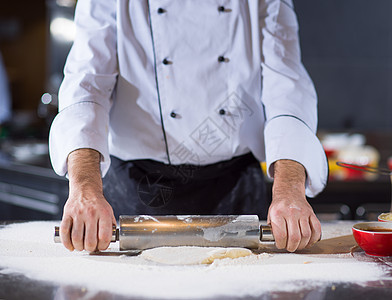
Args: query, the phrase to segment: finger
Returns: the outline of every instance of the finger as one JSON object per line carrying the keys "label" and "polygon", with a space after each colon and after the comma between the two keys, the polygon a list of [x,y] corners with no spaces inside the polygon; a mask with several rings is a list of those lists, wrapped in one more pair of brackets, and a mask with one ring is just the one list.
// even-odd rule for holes
{"label": "finger", "polygon": [[61,241],[65,247],[67,249],[71,251],[75,250],[71,240],[72,220],[72,218],[68,217],[64,217],[60,225],[60,237]]}
{"label": "finger", "polygon": [[109,246],[111,239],[112,236],[113,220],[108,219],[106,220],[102,218],[102,219],[99,220],[98,225],[98,247],[97,245],[98,250],[106,250]]}
{"label": "finger", "polygon": [[287,227],[286,222],[284,218],[276,218],[274,221],[272,218],[271,223],[272,231],[274,235],[275,240],[275,244],[278,249],[282,249],[286,248],[287,242]]}
{"label": "finger", "polygon": [[290,252],[293,252],[297,250],[299,245],[300,245],[301,239],[301,235],[299,223],[298,219],[294,218],[290,218],[287,222],[287,234],[288,236],[287,241],[287,245],[286,249]]}
{"label": "finger", "polygon": [[98,240],[97,242],[98,221],[96,220],[89,220],[89,221],[85,226],[84,246],[84,247],[87,251],[92,252],[96,250],[97,248]]}
{"label": "finger", "polygon": [[84,230],[85,230],[84,226],[84,222],[78,221],[79,220],[74,220],[71,233],[71,237],[72,243],[75,249],[79,251],[82,251],[84,248]]}
{"label": "finger", "polygon": [[312,231],[309,218],[301,218],[299,222],[301,237],[301,241],[298,247],[298,250],[304,249],[309,243],[310,239],[312,235]]}
{"label": "finger", "polygon": [[310,247],[320,240],[321,236],[321,225],[319,221],[316,216],[312,215],[310,218],[310,224],[312,232],[312,235],[307,246]]}

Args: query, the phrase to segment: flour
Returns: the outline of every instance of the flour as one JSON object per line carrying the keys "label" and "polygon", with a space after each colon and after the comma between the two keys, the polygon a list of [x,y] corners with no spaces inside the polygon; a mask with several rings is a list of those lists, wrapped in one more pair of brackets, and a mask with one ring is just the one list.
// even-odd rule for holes
{"label": "flour", "polygon": [[186,223],[191,223],[193,222],[192,217],[191,215],[179,215],[178,214],[177,219],[182,221]]}
{"label": "flour", "polygon": [[[329,283],[350,282],[363,283],[382,279],[385,271],[376,264],[357,261],[349,255],[313,255],[270,253],[255,254],[234,259],[229,258],[216,260],[211,265],[164,265],[146,260],[141,256],[92,256],[85,252],[70,252],[61,245],[53,243],[53,229],[59,222],[33,222],[10,225],[0,230],[0,272],[4,274],[21,273],[30,278],[54,282],[63,287],[73,285],[89,291],[107,291],[117,294],[142,298],[193,299],[230,296],[247,297],[257,297],[267,292],[276,291],[294,291],[312,287],[322,287]],[[333,238],[333,234],[344,235],[351,231],[351,226],[346,223],[335,225],[323,225],[323,237]],[[109,251],[118,251],[118,243],[111,245]],[[185,246],[181,255],[189,255]]]}
{"label": "flour", "polygon": [[134,218],[134,222],[142,222],[146,220],[151,220],[155,222],[159,223],[161,222],[157,219],[151,216],[147,215],[141,215],[139,216],[138,216]]}
{"label": "flour", "polygon": [[256,226],[253,218],[248,216],[238,216],[233,221],[223,225],[215,227],[210,227],[202,226],[197,228],[203,231],[203,239],[213,242],[220,241],[229,234],[234,234],[238,237],[244,237],[248,234],[249,228],[258,229],[257,220],[257,216],[255,216],[256,220]]}
{"label": "flour", "polygon": [[325,239],[347,235],[352,235],[352,226],[357,223],[359,222],[357,221],[336,221],[328,223],[323,223],[322,226],[322,238]]}

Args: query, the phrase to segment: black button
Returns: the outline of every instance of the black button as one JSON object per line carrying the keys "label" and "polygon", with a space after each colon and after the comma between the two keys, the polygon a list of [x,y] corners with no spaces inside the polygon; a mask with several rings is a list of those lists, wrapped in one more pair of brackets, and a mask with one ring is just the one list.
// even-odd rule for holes
{"label": "black button", "polygon": [[171,112],[170,115],[172,118],[176,118],[177,114],[175,112]]}
{"label": "black button", "polygon": [[229,62],[229,59],[223,56],[219,56],[218,59],[219,62]]}
{"label": "black button", "polygon": [[166,12],[166,10],[162,8],[158,8],[157,10],[158,14],[162,14]]}
{"label": "black button", "polygon": [[220,115],[225,115],[226,113],[227,112],[223,109],[220,109],[219,112]]}
{"label": "black button", "polygon": [[163,64],[167,65],[172,64],[172,62],[165,58],[162,62]]}
{"label": "black button", "polygon": [[225,7],[223,6],[219,6],[218,9],[219,12],[225,12]]}
{"label": "black button", "polygon": [[228,13],[232,11],[232,9],[224,7],[225,6],[219,6],[218,9],[219,12],[223,12]]}

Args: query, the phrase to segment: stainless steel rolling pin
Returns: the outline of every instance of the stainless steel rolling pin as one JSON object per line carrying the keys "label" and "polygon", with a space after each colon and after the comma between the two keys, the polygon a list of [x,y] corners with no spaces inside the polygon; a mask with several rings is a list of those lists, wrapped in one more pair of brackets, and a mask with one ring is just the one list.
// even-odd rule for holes
{"label": "stainless steel rolling pin", "polygon": [[[146,215],[132,216],[122,215],[119,219],[119,228],[113,227],[112,243],[119,240],[120,250],[141,250],[163,246],[202,246],[225,247],[243,247],[253,249],[259,247],[260,241],[274,241],[271,227],[263,225],[260,226],[258,216],[254,215],[225,215],[213,216],[191,215],[165,216],[150,216]],[[55,227],[54,241],[60,244],[59,227]]]}

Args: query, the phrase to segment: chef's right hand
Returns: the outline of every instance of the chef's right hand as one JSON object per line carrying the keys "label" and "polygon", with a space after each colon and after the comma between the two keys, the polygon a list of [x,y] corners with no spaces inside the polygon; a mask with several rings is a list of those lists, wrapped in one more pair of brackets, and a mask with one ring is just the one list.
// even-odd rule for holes
{"label": "chef's right hand", "polygon": [[104,250],[108,248],[112,235],[112,228],[116,223],[112,208],[103,196],[101,175],[99,168],[100,154],[94,150],[90,149],[80,149],[71,153],[68,157],[69,191],[69,197],[64,207],[63,218],[60,227],[60,238],[65,247],[71,251],[76,250],[86,250],[90,252],[98,250]]}
{"label": "chef's right hand", "polygon": [[116,223],[112,208],[103,196],[97,193],[85,192],[71,194],[64,207],[63,217],[60,228],[60,237],[62,242],[67,249],[71,251],[75,249],[80,251],[85,250],[92,252],[98,250],[104,250],[108,248],[112,235],[112,228]]}

